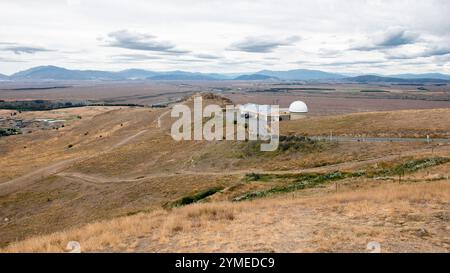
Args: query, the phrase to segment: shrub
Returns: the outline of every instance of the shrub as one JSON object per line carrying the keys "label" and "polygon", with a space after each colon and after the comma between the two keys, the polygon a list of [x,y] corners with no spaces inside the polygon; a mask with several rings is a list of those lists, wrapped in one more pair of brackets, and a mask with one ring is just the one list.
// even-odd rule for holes
{"label": "shrub", "polygon": [[184,197],[176,201],[172,204],[172,207],[177,207],[186,205],[198,202],[224,189],[221,187],[217,187],[215,188],[207,189],[207,190],[199,192],[193,195],[187,196]]}

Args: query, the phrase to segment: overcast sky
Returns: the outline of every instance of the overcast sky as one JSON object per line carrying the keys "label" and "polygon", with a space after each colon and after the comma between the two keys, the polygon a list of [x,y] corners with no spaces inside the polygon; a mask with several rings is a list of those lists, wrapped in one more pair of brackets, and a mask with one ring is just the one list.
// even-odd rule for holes
{"label": "overcast sky", "polygon": [[282,70],[303,68],[345,73],[407,73],[433,72],[450,73],[450,0],[318,0],[314,1],[288,0],[267,1],[225,0],[41,0],[0,0],[0,73],[9,74],[38,65],[55,65],[75,69],[85,69],[120,70],[130,68],[142,68],[150,70],[182,70],[208,72],[249,72],[263,69]]}

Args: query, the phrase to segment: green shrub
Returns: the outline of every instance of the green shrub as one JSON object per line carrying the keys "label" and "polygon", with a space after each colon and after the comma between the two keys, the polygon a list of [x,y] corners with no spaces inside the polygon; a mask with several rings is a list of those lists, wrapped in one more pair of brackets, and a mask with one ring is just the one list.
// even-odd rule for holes
{"label": "green shrub", "polygon": [[207,190],[199,192],[193,195],[187,196],[184,197],[172,203],[171,207],[177,207],[186,205],[198,202],[224,189],[221,187],[217,187],[215,188],[207,189]]}

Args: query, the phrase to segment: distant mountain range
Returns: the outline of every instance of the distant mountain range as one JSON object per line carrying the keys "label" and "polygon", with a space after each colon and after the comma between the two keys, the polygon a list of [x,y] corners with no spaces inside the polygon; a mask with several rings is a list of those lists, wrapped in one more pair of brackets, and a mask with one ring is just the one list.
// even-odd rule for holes
{"label": "distant mountain range", "polygon": [[230,79],[227,75],[215,74],[196,73],[181,71],[157,72],[138,69],[129,69],[117,72],[113,72],[93,70],[71,70],[64,68],[53,66],[40,66],[13,74],[7,78],[14,81],[26,80],[30,81],[37,80],[37,81],[42,80],[114,80],[118,81],[123,80],[196,80],[201,81]]}
{"label": "distant mountain range", "polygon": [[101,71],[91,70],[69,70],[64,68],[53,66],[41,66],[33,68],[13,74],[9,78],[12,80],[114,80],[121,79],[121,76],[116,73],[112,72]]}
{"label": "distant mountain range", "polygon": [[360,76],[342,79],[346,82],[363,83],[396,83],[400,84],[405,83],[403,84],[410,83],[408,84],[415,83],[419,84],[432,83],[450,83],[450,80],[435,78],[421,78],[421,77],[406,79],[408,78],[402,78],[386,77],[374,75],[362,75],[364,76]]}
{"label": "distant mountain range", "polygon": [[389,77],[405,79],[437,79],[450,80],[450,75],[447,75],[439,73],[427,73],[423,74],[406,74],[390,75]]}
{"label": "distant mountain range", "polygon": [[250,75],[242,75],[235,78],[234,79],[234,80],[251,81],[258,81],[275,80],[281,80],[277,77],[267,75],[257,74],[252,74]]}
{"label": "distant mountain range", "polygon": [[349,77],[342,74],[325,72],[323,71],[302,69],[283,71],[262,70],[255,73],[226,74],[216,73],[206,73],[179,71],[158,72],[139,69],[129,69],[117,72],[113,72],[96,70],[72,70],[55,66],[40,66],[16,73],[10,76],[0,75],[0,80],[23,81],[61,80],[72,81],[86,80],[109,81],[140,80],[176,81],[186,81],[190,80],[197,81],[234,80],[257,81],[279,80],[316,81],[326,81],[331,80],[339,82],[371,83],[400,83],[415,82],[424,83],[445,82],[450,81],[450,75],[436,73],[420,74],[402,74],[390,76],[384,76],[366,75],[354,77]]}
{"label": "distant mountain range", "polygon": [[150,77],[145,78],[151,80],[187,80],[204,81],[208,81],[217,80],[219,79],[215,77],[207,74],[201,73],[196,73],[180,71],[174,71],[170,72],[162,72]]}
{"label": "distant mountain range", "polygon": [[339,74],[325,72],[317,70],[296,69],[298,70],[280,71],[263,70],[256,73],[256,74],[269,76],[277,78],[283,80],[302,80],[306,81],[309,80],[332,80],[345,78],[346,76]]}

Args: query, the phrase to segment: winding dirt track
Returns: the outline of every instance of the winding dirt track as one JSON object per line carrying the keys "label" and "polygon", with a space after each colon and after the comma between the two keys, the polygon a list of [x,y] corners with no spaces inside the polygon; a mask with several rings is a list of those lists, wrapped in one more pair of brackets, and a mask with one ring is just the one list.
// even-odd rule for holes
{"label": "winding dirt track", "polygon": [[[3,195],[22,187],[31,184],[36,181],[49,176],[57,174],[65,170],[78,163],[85,161],[94,157],[98,156],[100,154],[94,154],[87,156],[80,156],[57,162],[45,167],[41,168],[19,177],[6,182],[0,184],[0,194]],[[107,149],[101,152],[100,155],[109,152],[114,149],[118,148],[127,144],[141,135],[149,131],[150,130],[146,129],[124,139]]]}
{"label": "winding dirt track", "polygon": [[[8,181],[0,183],[0,195],[6,195],[18,189],[31,184],[39,180],[52,175],[64,175],[63,171],[70,168],[74,165],[85,161],[97,156],[111,151],[127,144],[144,134],[150,131],[150,129],[145,129],[123,139],[101,152],[96,154],[85,156],[80,156],[60,161],[38,169],[26,174]],[[81,179],[86,182],[97,183],[104,183],[112,179],[108,179],[85,175],[80,173],[72,176]],[[159,115],[153,122],[156,128],[161,128],[161,119],[171,112],[168,110]],[[127,182],[122,179],[117,182]],[[70,174],[65,176],[71,176]]]}
{"label": "winding dirt track", "polygon": [[[366,160],[347,162],[325,166],[319,167],[293,170],[279,171],[269,171],[258,169],[227,170],[222,172],[202,171],[195,171],[181,170],[175,173],[156,173],[133,179],[113,177],[106,177],[84,174],[86,173],[72,172],[61,172],[57,174],[58,176],[78,179],[83,182],[92,184],[113,183],[129,183],[148,180],[147,179],[183,176],[218,176],[233,175],[242,176],[249,173],[270,174],[294,174],[320,172],[330,172],[345,169],[350,169],[359,168],[371,164],[373,164],[388,160],[396,160],[400,155],[390,155]],[[425,148],[403,153],[401,156],[412,156],[418,154],[422,154],[431,149]],[[440,151],[446,153],[450,152],[449,146]]]}
{"label": "winding dirt track", "polygon": [[[275,174],[292,174],[310,172],[328,172],[343,169],[358,168],[366,165],[388,160],[395,160],[400,155],[391,155],[360,161],[348,162],[320,167],[304,169],[297,169],[282,171],[268,171],[257,169],[227,170],[222,172],[200,171],[194,171],[184,170],[174,173],[154,173],[141,178],[135,179],[115,177],[106,177],[96,176],[75,172],[63,172],[72,166],[97,156],[98,154],[77,157],[60,161],[45,167],[41,168],[17,178],[11,180],[0,184],[0,195],[5,195],[17,189],[33,183],[43,178],[53,175],[80,179],[81,182],[97,184],[106,183],[121,183],[142,181],[147,179],[169,177],[193,175],[215,176],[234,175],[244,175],[248,173]],[[154,132],[149,129],[145,129],[123,139],[101,152],[100,155],[111,151],[127,144],[131,142],[147,132]],[[171,110],[164,112],[153,121],[156,130],[161,130],[161,119],[167,115]],[[426,152],[429,148],[405,152],[400,156],[409,156]],[[450,153],[450,146],[446,145],[441,148],[440,152]]]}

